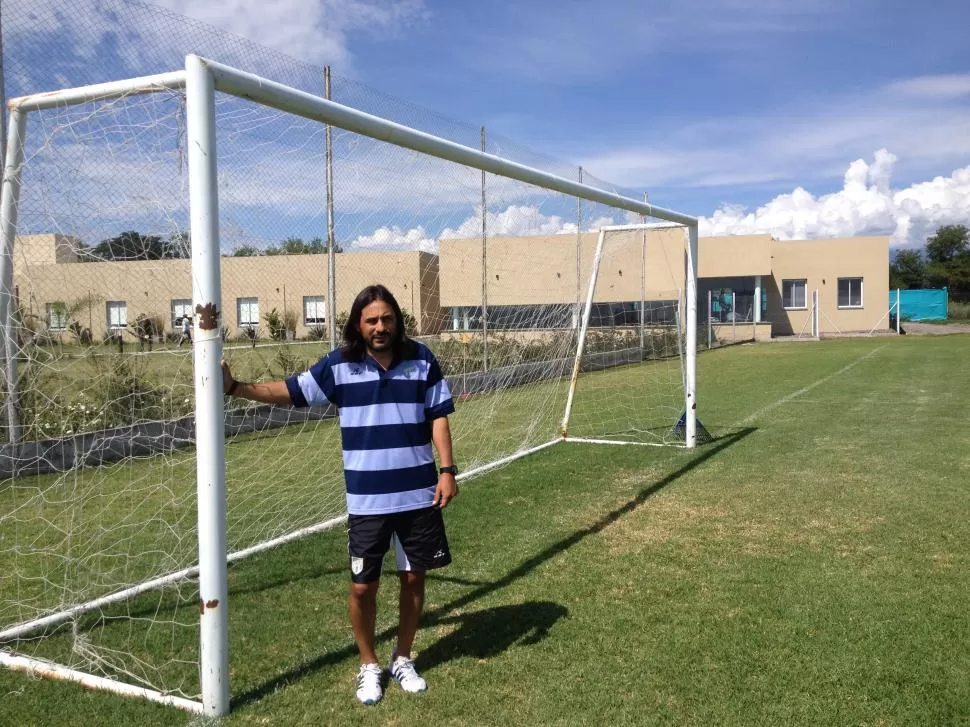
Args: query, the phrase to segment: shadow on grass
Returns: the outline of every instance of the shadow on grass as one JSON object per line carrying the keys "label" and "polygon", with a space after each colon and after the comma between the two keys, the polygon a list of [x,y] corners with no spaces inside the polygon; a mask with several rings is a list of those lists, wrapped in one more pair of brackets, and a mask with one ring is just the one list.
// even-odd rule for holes
{"label": "shadow on grass", "polygon": [[482,586],[491,583],[491,581],[474,580],[445,575],[439,572],[427,572],[427,579],[430,580],[450,583],[463,586]]}
{"label": "shadow on grass", "polygon": [[739,429],[732,433],[721,436],[698,450],[698,456],[656,482],[639,491],[630,501],[606,514],[586,528],[579,530],[557,542],[521,564],[497,581],[482,586],[428,614],[430,616],[459,608],[475,601],[490,593],[503,588],[525,576],[537,567],[575,545],[587,537],[598,533],[621,518],[633,512],[649,498],[725,449],[737,443],[754,431],[753,427]]}
{"label": "shadow on grass", "polygon": [[[648,499],[724,450],[742,440],[756,429],[746,426],[724,435],[698,449],[696,456],[679,468],[641,490],[625,504],[607,513],[587,527],[579,530],[551,545],[522,563],[497,581],[483,584],[464,595],[424,615],[423,625],[447,624],[456,619],[464,624],[457,631],[433,644],[419,655],[418,662],[426,669],[458,656],[475,654],[474,649],[490,639],[496,641],[496,648],[490,650],[488,656],[496,655],[518,640],[519,636],[534,631],[537,635],[522,643],[534,643],[544,637],[547,629],[567,611],[556,603],[523,604],[495,608],[455,617],[448,614],[505,587],[526,576],[538,567],[590,536],[598,533],[638,508]],[[241,693],[232,699],[232,710],[254,702],[317,670],[339,663],[357,653],[356,644],[349,645],[306,662],[254,688]],[[523,614],[540,604],[544,611],[545,629]],[[379,643],[396,637],[396,626],[376,635]],[[505,623],[504,619],[525,618],[526,631],[514,623]]]}
{"label": "shadow on grass", "polygon": [[524,646],[536,644],[544,639],[556,621],[568,614],[568,610],[560,604],[546,601],[532,602],[501,606],[466,613],[456,616],[429,618],[425,626],[446,626],[457,624],[458,628],[429,647],[421,651],[417,659],[417,665],[425,671],[453,659],[464,657],[483,659],[498,655],[516,643]]}

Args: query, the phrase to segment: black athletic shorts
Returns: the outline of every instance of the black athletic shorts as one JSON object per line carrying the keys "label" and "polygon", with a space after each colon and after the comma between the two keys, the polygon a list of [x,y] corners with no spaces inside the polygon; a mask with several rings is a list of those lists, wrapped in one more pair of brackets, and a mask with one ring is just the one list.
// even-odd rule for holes
{"label": "black athletic shorts", "polygon": [[397,571],[426,571],[446,566],[452,563],[441,510],[435,506],[423,509],[382,515],[348,515],[349,532],[348,545],[352,581],[356,583],[369,583],[379,580],[384,557],[393,541],[395,548]]}

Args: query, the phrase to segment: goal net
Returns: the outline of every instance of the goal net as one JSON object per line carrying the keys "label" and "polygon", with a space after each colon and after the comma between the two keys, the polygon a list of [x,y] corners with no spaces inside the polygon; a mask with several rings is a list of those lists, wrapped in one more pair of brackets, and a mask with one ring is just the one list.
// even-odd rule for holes
{"label": "goal net", "polygon": [[451,428],[463,479],[565,440],[693,445],[696,221],[624,196],[587,176],[547,172],[483,138],[453,142],[190,56],[186,71],[13,101],[3,189],[3,391],[0,516],[0,659],[6,666],[59,676],[212,714],[228,710],[226,563],[309,534],[338,539],[345,512],[340,433],[333,409],[294,409],[223,400],[218,361],[225,357],[239,380],[275,380],[303,371],[337,344],[354,296],[369,283],[386,284],[403,308],[407,332],[435,352],[457,402]]}

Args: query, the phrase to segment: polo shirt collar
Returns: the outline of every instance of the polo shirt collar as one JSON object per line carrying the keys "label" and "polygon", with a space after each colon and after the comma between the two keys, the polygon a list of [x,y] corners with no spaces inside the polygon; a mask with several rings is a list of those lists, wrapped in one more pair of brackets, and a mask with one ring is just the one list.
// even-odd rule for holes
{"label": "polo shirt collar", "polygon": [[365,352],[363,359],[366,363],[372,366],[378,370],[378,372],[389,372],[402,363],[403,359],[395,355],[391,362],[390,366],[386,369],[368,352]]}

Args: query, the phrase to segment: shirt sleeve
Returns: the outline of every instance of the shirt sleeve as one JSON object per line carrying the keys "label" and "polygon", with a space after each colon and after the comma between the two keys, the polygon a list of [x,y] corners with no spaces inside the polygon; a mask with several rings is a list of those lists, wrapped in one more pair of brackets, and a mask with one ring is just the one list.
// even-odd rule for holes
{"label": "shirt sleeve", "polygon": [[429,351],[429,367],[425,400],[425,414],[427,421],[454,413],[455,409],[450,389],[446,380],[435,357]]}
{"label": "shirt sleeve", "polygon": [[331,362],[328,354],[306,371],[288,378],[285,381],[293,406],[300,408],[314,406],[322,406],[332,403],[338,405]]}

